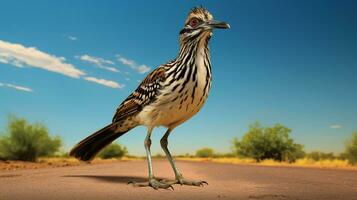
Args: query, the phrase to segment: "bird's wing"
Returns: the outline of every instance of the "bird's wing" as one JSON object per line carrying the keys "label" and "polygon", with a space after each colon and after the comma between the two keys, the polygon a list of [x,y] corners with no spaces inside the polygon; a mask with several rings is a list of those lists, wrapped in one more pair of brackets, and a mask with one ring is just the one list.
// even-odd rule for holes
{"label": "bird's wing", "polygon": [[166,73],[166,66],[161,66],[156,69],[147,76],[133,93],[123,101],[117,109],[115,114],[113,118],[113,123],[123,119],[127,117],[132,116],[136,114],[141,111],[144,106],[155,100],[159,89],[161,88],[161,84],[166,78],[165,71]]}

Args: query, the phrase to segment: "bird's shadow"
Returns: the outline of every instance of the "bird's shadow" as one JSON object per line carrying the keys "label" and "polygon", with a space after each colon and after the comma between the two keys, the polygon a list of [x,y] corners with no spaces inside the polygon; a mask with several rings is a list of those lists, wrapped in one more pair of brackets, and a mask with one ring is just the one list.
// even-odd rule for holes
{"label": "bird's shadow", "polygon": [[[62,177],[73,178],[86,178],[104,182],[120,183],[127,184],[131,182],[146,182],[148,181],[148,177],[130,176],[117,176],[99,175],[66,175]],[[163,178],[157,177],[157,179],[165,179]]]}

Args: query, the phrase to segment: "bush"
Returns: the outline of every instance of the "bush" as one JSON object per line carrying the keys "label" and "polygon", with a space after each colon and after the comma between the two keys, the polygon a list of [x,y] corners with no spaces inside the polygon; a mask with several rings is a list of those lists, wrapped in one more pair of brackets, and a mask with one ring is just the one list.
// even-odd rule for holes
{"label": "bush", "polygon": [[213,157],[214,155],[214,150],[210,148],[203,148],[201,149],[200,149],[196,151],[196,156],[199,157],[205,158],[209,157]]}
{"label": "bush", "polygon": [[196,156],[189,153],[186,153],[184,154],[175,155],[174,157],[183,158],[192,158]]}
{"label": "bush", "polygon": [[29,124],[25,119],[17,118],[15,116],[9,117],[6,133],[1,136],[0,141],[0,157],[11,160],[36,161],[38,157],[43,156],[51,156],[58,151],[61,146],[61,139],[57,136],[52,138],[49,134],[48,129],[43,125],[39,123],[33,124]]}
{"label": "bush", "polygon": [[346,157],[351,164],[357,164],[357,132],[355,132],[354,134],[353,132],[351,139],[346,143],[344,156]]}
{"label": "bush", "polygon": [[314,152],[311,152],[307,154],[306,153],[306,157],[315,161],[326,160],[332,160],[337,159],[337,155],[336,157],[331,151],[331,153],[327,153],[316,151],[312,151]]}
{"label": "bush", "polygon": [[151,157],[158,158],[165,158],[166,156],[166,155],[158,153],[153,156]]}
{"label": "bush", "polygon": [[117,143],[112,143],[106,147],[100,152],[98,156],[101,158],[105,159],[114,158],[120,158],[128,154],[127,148]]}
{"label": "bush", "polygon": [[236,155],[245,157],[254,158],[258,162],[265,159],[273,159],[279,161],[284,161],[293,162],[298,159],[304,157],[305,154],[303,150],[303,146],[294,142],[290,135],[291,130],[283,125],[278,124],[272,127],[267,127],[265,128],[260,125],[258,121],[250,126],[249,130],[243,137],[240,142],[237,138],[233,139],[233,151]]}

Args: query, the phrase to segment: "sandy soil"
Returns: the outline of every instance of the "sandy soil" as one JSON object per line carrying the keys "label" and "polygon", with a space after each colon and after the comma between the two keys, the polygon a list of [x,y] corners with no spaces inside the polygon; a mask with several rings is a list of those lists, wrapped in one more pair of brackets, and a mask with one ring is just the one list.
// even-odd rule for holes
{"label": "sandy soil", "polygon": [[[293,199],[299,200],[316,199],[333,200],[344,199],[357,200],[357,172],[352,170],[311,169],[305,168],[259,166],[198,162],[178,161],[177,163],[186,178],[206,180],[210,185],[203,187],[198,187],[174,185],[175,190],[154,190],[150,188],[136,188],[126,183],[130,181],[145,181],[147,177],[147,163],[143,161],[114,162],[110,163],[52,168],[32,169],[10,171],[4,170],[0,171],[0,199],[75,199],[153,199],[157,200],[182,199],[247,199],[251,200],[258,199],[288,200]],[[173,179],[173,174],[167,160],[154,160],[154,169],[157,177],[169,179]]]}

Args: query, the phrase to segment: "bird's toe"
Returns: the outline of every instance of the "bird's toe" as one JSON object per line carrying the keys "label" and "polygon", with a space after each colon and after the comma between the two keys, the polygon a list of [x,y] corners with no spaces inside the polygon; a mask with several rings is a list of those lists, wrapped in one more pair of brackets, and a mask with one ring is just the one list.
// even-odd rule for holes
{"label": "bird's toe", "polygon": [[174,190],[173,186],[172,185],[173,183],[166,182],[163,180],[158,180],[154,178],[150,179],[148,180],[150,181],[144,182],[138,182],[132,181],[128,182],[128,184],[132,184],[135,187],[151,187],[156,190],[161,189],[170,189]]}
{"label": "bird's toe", "polygon": [[207,185],[209,184],[205,181],[197,180],[191,180],[183,178],[178,178],[176,182],[178,184],[184,185],[195,186],[199,186],[204,187],[202,186]]}

